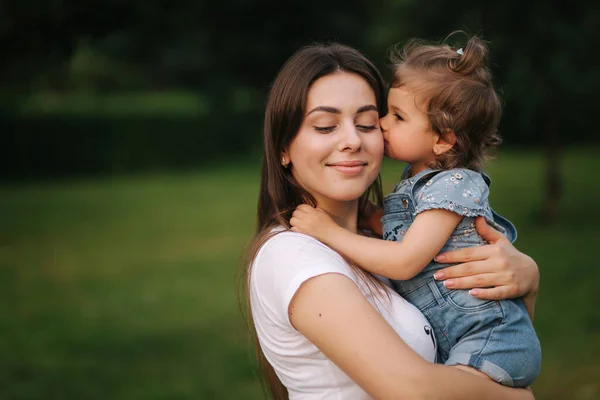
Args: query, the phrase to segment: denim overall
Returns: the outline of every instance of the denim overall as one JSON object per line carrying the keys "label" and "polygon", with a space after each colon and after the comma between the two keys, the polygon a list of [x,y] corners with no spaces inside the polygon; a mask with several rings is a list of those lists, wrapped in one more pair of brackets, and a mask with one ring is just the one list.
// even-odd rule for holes
{"label": "denim overall", "polygon": [[[392,281],[393,288],[402,296],[422,311],[431,324],[438,342],[438,362],[448,365],[466,365],[477,369],[506,386],[523,387],[530,385],[539,373],[541,361],[541,347],[522,299],[495,301],[481,300],[469,295],[467,290],[452,290],[445,287],[442,282],[433,279],[434,271],[450,266],[432,261],[417,276],[405,281]],[[444,252],[487,244],[475,230],[475,218],[482,215],[491,226],[503,233],[512,243],[516,238],[516,229],[511,222],[495,213],[490,207],[488,202],[490,179],[486,175],[465,169],[439,170],[426,169],[412,177],[407,177],[396,185],[393,192],[384,198],[383,239],[400,242],[419,212],[434,209],[445,209],[464,216],[440,252]]]}

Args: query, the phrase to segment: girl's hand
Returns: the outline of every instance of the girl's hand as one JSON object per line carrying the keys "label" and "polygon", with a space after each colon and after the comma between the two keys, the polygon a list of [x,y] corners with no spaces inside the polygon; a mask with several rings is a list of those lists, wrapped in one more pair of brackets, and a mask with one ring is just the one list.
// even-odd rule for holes
{"label": "girl's hand", "polygon": [[340,228],[334,220],[330,217],[328,213],[321,209],[304,204],[297,206],[290,219],[291,231],[303,233],[314,237],[322,241],[326,241],[327,236],[333,232],[336,228]]}
{"label": "girl's hand", "polygon": [[476,228],[480,235],[491,244],[482,246],[458,250],[438,255],[434,260],[444,263],[462,263],[437,271],[434,277],[439,280],[445,280],[444,284],[449,288],[456,289],[468,289],[473,288],[469,293],[473,296],[481,299],[496,300],[514,298],[523,296],[532,297],[534,302],[539,283],[539,273],[538,266],[532,258],[518,251],[508,240],[504,235],[487,225],[483,217],[478,217],[476,221]]}

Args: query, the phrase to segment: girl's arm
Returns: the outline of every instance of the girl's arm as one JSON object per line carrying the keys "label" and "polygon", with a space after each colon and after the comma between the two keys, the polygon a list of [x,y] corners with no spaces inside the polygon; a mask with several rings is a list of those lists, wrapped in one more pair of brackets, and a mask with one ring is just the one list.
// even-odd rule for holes
{"label": "girl's arm", "polygon": [[532,258],[520,252],[499,232],[487,225],[484,218],[480,217],[476,221],[476,227],[480,235],[491,244],[477,247],[458,250],[437,256],[436,261],[447,263],[461,263],[438,271],[434,276],[440,280],[445,280],[445,284],[448,288],[457,289],[474,289],[470,291],[473,296],[482,299],[499,300],[519,297],[523,298],[531,319],[533,320],[535,304],[539,285],[539,268]]}
{"label": "girl's arm", "polygon": [[299,205],[293,215],[290,222],[293,231],[304,233],[314,237],[351,259],[363,268],[371,272],[391,279],[406,280],[415,276],[429,263],[445,244],[462,217],[450,211],[439,209],[424,211],[417,216],[401,242],[395,242],[366,237],[353,233],[337,225],[325,211],[306,205]]}
{"label": "girl's arm", "polygon": [[293,297],[288,308],[289,319],[293,326],[314,344],[355,382],[373,398],[384,399],[478,399],[532,400],[534,395],[523,389],[513,389],[455,368],[429,363],[412,350],[387,323],[348,277],[334,272],[311,278],[302,284]]}

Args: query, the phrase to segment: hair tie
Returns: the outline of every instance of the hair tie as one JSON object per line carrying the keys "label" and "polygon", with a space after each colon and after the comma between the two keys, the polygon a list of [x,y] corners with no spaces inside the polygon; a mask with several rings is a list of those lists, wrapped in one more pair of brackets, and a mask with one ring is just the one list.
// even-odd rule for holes
{"label": "hair tie", "polygon": [[463,55],[464,54],[463,49],[464,48],[460,48],[455,52],[459,55]]}

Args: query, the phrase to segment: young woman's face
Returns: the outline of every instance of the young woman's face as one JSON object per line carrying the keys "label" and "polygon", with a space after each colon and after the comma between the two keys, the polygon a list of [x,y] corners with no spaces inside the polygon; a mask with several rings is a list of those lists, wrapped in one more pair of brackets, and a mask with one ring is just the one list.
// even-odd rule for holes
{"label": "young woman's face", "polygon": [[337,72],[321,78],[314,82],[308,93],[305,117],[299,131],[284,154],[291,160],[291,171],[298,183],[314,197],[318,204],[329,203],[333,201],[356,201],[368,188],[377,177],[383,156],[383,139],[379,126],[379,118],[374,91],[360,75],[344,72]]}

